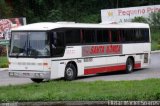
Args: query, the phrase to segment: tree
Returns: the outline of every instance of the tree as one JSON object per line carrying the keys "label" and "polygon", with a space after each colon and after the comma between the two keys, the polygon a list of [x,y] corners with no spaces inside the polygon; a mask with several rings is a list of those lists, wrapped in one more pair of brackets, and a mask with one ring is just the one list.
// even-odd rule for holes
{"label": "tree", "polygon": [[[53,21],[51,22],[60,21],[66,21],[85,22],[89,22],[96,23],[100,21],[100,13],[101,9],[107,9],[120,8],[136,6],[140,6],[152,4],[156,4],[160,3],[160,1],[146,0],[13,0],[12,3],[13,12],[12,12],[14,17],[26,17],[27,19],[27,23],[30,23],[44,21]],[[3,0],[2,0],[0,1],[5,1]]]}
{"label": "tree", "polygon": [[149,17],[149,23],[151,27],[160,29],[160,12],[154,12],[156,13],[151,13]]}
{"label": "tree", "polygon": [[7,4],[5,0],[0,0],[0,16],[1,20],[3,18],[11,17],[13,15],[12,12],[12,8]]}
{"label": "tree", "polygon": [[137,22],[144,23],[148,23],[148,19],[142,16],[138,17],[134,17],[136,18],[132,19],[132,22]]}

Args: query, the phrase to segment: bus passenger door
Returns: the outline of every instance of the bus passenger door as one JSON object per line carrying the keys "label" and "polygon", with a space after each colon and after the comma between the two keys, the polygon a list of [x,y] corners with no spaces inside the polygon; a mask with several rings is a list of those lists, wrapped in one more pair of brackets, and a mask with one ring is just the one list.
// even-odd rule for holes
{"label": "bus passenger door", "polygon": [[64,70],[60,70],[59,67],[59,60],[61,60],[64,55],[65,45],[64,36],[64,32],[60,31],[53,31],[51,34],[51,57],[53,58],[52,60],[51,73],[51,77],[52,79],[60,77],[59,73],[61,73],[58,71],[62,71]]}

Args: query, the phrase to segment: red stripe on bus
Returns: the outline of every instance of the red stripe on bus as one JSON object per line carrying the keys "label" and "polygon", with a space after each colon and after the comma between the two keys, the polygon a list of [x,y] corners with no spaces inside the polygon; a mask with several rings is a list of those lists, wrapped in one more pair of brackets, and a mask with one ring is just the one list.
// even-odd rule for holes
{"label": "red stripe on bus", "polygon": [[[117,71],[124,70],[126,69],[126,65],[120,65],[116,66],[112,66],[102,67],[93,68],[85,69],[84,71],[84,75],[94,74],[98,73],[111,72]],[[137,69],[141,67],[141,64],[140,63],[136,63],[134,68]]]}
{"label": "red stripe on bus", "polygon": [[141,67],[141,63],[137,63],[134,65],[134,69],[140,69]]}

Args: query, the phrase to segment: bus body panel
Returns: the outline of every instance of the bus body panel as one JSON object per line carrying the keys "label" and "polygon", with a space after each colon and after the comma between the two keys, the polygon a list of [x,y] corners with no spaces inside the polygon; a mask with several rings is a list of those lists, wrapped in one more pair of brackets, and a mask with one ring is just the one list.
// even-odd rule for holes
{"label": "bus body panel", "polygon": [[64,56],[59,58],[54,58],[57,59],[67,59],[74,58],[72,59],[77,58],[81,58],[82,56],[82,48],[81,50],[82,46],[66,46],[64,54]]}
{"label": "bus body panel", "polygon": [[10,58],[9,61],[10,62],[9,69],[14,70],[36,70],[43,71],[44,69],[44,65],[43,67],[44,60],[43,59],[39,59],[25,58]]}
{"label": "bus body panel", "polygon": [[34,78],[41,78],[50,79],[50,72],[51,74],[50,69],[51,63],[49,59],[32,58],[31,58],[9,58],[10,65],[9,66],[9,75],[12,76],[23,77],[32,78],[36,77]]}
{"label": "bus body panel", "polygon": [[134,58],[136,62],[140,62],[141,63],[141,67],[139,68],[145,68],[149,66],[150,62],[150,58],[151,44],[149,43],[137,43],[135,44],[123,44],[123,54],[126,54],[135,55]]}
{"label": "bus body panel", "polygon": [[123,54],[132,54],[145,53],[150,53],[151,49],[150,47],[151,47],[150,43],[135,43],[137,44],[130,43],[132,44],[123,44]]}
{"label": "bus body panel", "polygon": [[117,64],[117,59],[119,58],[116,58],[117,56],[112,57],[108,56],[109,57],[105,57],[93,58],[89,58],[87,59],[86,57],[86,60],[84,58],[84,62],[85,61],[87,61],[83,63],[86,64],[84,66],[85,70],[84,68],[84,75],[93,74],[106,72],[115,71],[113,69]]}

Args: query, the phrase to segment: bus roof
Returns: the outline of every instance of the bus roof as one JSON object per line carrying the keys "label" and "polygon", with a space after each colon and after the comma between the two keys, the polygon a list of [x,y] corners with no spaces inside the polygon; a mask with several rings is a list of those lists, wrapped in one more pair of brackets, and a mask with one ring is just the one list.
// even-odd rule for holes
{"label": "bus roof", "polygon": [[50,22],[42,22],[40,23],[36,23],[25,25],[11,30],[14,31],[28,31],[28,30],[32,31],[36,30],[34,31],[39,31],[44,30],[42,31],[49,30],[50,30],[58,28],[149,28],[149,25],[144,23],[125,23],[111,24],[107,24],[103,23],[99,24],[95,24],[81,23],[65,22],[54,22],[56,23]]}

